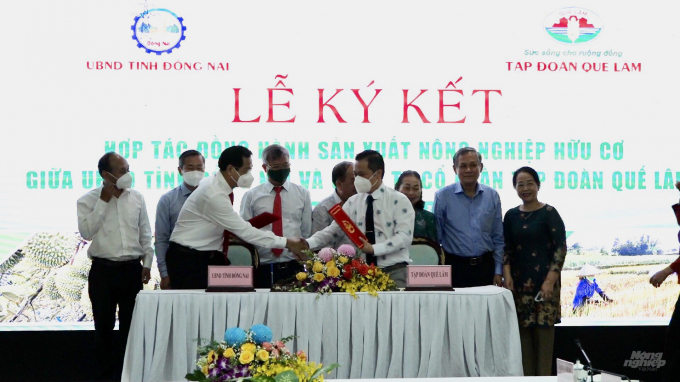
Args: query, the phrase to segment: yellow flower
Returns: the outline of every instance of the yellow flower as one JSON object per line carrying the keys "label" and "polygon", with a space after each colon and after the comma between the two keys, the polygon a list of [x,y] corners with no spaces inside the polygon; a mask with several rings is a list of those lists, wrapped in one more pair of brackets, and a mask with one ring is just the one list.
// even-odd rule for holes
{"label": "yellow flower", "polygon": [[241,364],[247,364],[253,361],[254,360],[254,356],[253,352],[246,350],[244,351],[242,351],[241,356],[240,354],[239,360]]}
{"label": "yellow flower", "polygon": [[297,280],[302,281],[306,279],[307,278],[307,274],[304,272],[298,272],[296,276]]}
{"label": "yellow flower", "polygon": [[241,346],[241,350],[244,351],[248,351],[254,354],[257,348],[255,344],[251,343],[245,343]]}
{"label": "yellow flower", "polygon": [[323,271],[323,267],[324,267],[322,263],[318,261],[316,262],[315,262],[313,267],[313,271],[318,273]]}
{"label": "yellow flower", "polygon": [[336,268],[335,260],[333,259],[332,259],[327,262],[326,263],[326,267],[329,268]]}
{"label": "yellow flower", "polygon": [[207,376],[209,373],[209,369],[207,364],[203,366],[201,372],[202,370],[203,374]]}
{"label": "yellow flower", "polygon": [[315,273],[313,278],[314,280],[315,281],[320,282],[324,280],[325,279],[325,275],[324,277],[323,273]]}
{"label": "yellow flower", "polygon": [[211,363],[215,361],[216,355],[214,351],[212,350],[208,353],[207,358],[208,363]]}
{"label": "yellow flower", "polygon": [[234,357],[235,356],[235,352],[234,352],[233,348],[228,348],[224,351],[223,356],[226,358],[230,359]]}
{"label": "yellow flower", "polygon": [[339,260],[342,264],[346,264],[348,262],[348,258],[344,256],[340,256],[339,259]]}
{"label": "yellow flower", "polygon": [[340,272],[341,273],[339,269],[335,267],[330,267],[332,268],[328,268],[327,273],[329,277],[336,277],[340,276]]}
{"label": "yellow flower", "polygon": [[265,350],[261,350],[257,352],[257,358],[262,361],[267,361],[269,357],[269,353]]}

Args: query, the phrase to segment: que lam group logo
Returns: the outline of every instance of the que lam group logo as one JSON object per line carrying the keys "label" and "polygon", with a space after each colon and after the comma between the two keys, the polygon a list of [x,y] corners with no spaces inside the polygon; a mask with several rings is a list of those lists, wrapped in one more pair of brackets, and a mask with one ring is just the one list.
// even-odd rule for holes
{"label": "que lam group logo", "polygon": [[601,19],[593,12],[582,8],[572,7],[561,9],[552,13],[545,19],[544,26],[547,33],[554,39],[562,43],[575,44],[585,43],[593,40],[598,37],[602,30],[603,25]]}
{"label": "que lam group logo", "polygon": [[158,55],[165,53],[171,54],[172,50],[180,47],[180,43],[186,38],[185,35],[186,28],[183,24],[183,18],[166,9],[157,8],[145,11],[140,15],[135,17],[134,23],[131,28],[133,32],[132,39],[136,41],[139,48],[145,49],[146,53],[155,53]]}

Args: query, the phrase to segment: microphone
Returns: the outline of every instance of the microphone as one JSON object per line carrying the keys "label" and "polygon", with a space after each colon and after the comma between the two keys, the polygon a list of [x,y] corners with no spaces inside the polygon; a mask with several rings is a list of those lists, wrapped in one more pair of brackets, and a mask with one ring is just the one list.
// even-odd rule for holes
{"label": "microphone", "polygon": [[591,382],[593,382],[593,377],[594,373],[591,361],[590,360],[583,348],[579,339],[575,339],[575,343],[581,351],[584,357],[588,364],[590,372],[591,380]]}
{"label": "microphone", "polygon": [[620,377],[622,380],[626,380],[630,381],[630,378],[625,375],[621,374],[618,374],[593,368],[591,362],[583,348],[579,339],[575,339],[574,343],[578,346],[586,360],[588,364],[587,370],[588,368],[591,378],[591,382],[593,381],[594,372],[598,372],[602,373],[605,372],[605,373]]}

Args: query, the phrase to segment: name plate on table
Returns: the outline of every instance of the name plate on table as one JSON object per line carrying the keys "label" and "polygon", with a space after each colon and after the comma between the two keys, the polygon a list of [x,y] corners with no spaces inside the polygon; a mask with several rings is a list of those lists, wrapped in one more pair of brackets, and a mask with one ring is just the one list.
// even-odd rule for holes
{"label": "name plate on table", "polygon": [[451,265],[409,265],[407,268],[407,276],[406,291],[442,290],[449,291],[453,290],[451,276]]}
{"label": "name plate on table", "polygon": [[205,292],[252,292],[256,290],[253,288],[254,282],[253,266],[208,266],[208,287]]}
{"label": "name plate on table", "polygon": [[559,382],[575,382],[574,375],[574,364],[570,362],[556,358],[557,380]]}

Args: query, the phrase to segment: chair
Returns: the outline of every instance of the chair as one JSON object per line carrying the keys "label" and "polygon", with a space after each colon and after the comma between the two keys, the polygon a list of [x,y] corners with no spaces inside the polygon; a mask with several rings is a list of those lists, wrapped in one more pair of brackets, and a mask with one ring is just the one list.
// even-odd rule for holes
{"label": "chair", "polygon": [[227,256],[232,265],[237,266],[253,266],[256,270],[259,265],[259,255],[256,248],[252,245],[243,241],[239,238],[233,235],[231,235],[229,239],[229,243],[227,252]]}
{"label": "chair", "polygon": [[409,252],[410,252],[411,265],[444,265],[444,256],[443,251],[440,245],[431,239],[423,237],[415,237],[412,242]]}

